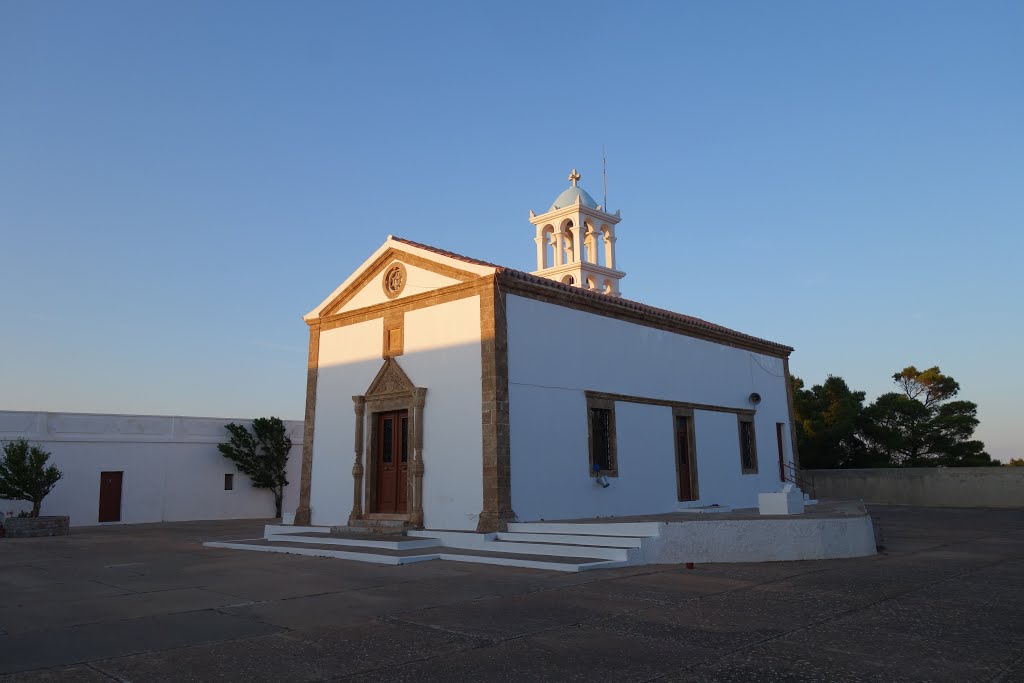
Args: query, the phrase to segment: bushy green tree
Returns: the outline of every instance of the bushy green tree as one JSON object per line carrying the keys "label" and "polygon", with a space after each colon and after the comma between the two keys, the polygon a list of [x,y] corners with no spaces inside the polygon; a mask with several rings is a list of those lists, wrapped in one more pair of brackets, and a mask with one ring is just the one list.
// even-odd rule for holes
{"label": "bushy green tree", "polygon": [[865,410],[861,436],[870,452],[894,466],[906,467],[937,466],[978,466],[997,465],[985,451],[983,443],[972,438],[978,424],[976,403],[952,399],[959,393],[959,384],[936,366],[920,371],[915,366],[909,366],[892,376],[901,391],[884,394]]}
{"label": "bushy green tree", "polygon": [[34,445],[30,445],[24,438],[4,443],[3,456],[0,460],[0,498],[8,500],[24,500],[32,503],[31,517],[38,517],[43,499],[52,491],[63,475],[55,466],[46,464],[51,454]]}
{"label": "bushy green tree", "polygon": [[226,457],[233,461],[240,472],[249,477],[254,487],[271,489],[274,496],[276,517],[281,517],[284,486],[289,484],[286,474],[287,463],[293,443],[287,433],[287,428],[281,419],[276,417],[254,419],[251,424],[252,432],[243,425],[232,423],[224,425],[230,435],[229,441],[218,445],[219,451]]}
{"label": "bushy green tree", "polygon": [[984,444],[972,437],[977,426],[977,405],[971,401],[955,400],[960,388],[958,383],[935,366],[921,371],[912,365],[891,376],[901,391],[882,394],[871,405],[864,406],[865,391],[853,391],[841,377],[831,376],[822,384],[805,390],[803,381],[796,377],[792,379],[796,432],[801,464],[808,468],[967,466],[999,465],[984,450]]}
{"label": "bushy green tree", "polygon": [[829,376],[823,384],[806,389],[802,380],[797,377],[792,377],[796,433],[801,466],[808,468],[834,468],[864,466],[865,450],[862,441],[858,438],[864,406],[865,392],[852,390],[841,377]]}

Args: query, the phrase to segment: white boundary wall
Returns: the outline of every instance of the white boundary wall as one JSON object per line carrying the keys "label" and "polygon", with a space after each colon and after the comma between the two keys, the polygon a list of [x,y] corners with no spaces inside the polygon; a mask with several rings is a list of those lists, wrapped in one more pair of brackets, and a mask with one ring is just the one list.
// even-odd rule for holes
{"label": "white boundary wall", "polygon": [[[224,426],[231,422],[249,425],[250,418],[221,418],[9,411],[0,411],[0,442],[24,438],[52,454],[50,461],[65,475],[41,506],[43,515],[69,515],[73,526],[98,524],[100,472],[123,471],[121,523],[254,518],[271,518],[274,514],[273,495],[269,490],[253,488],[248,478],[237,471],[233,463],[220,454],[216,446],[229,438]],[[283,512],[292,512],[296,508],[300,477],[303,422],[285,421],[294,444],[288,465],[289,486],[285,490]],[[0,512],[20,511],[31,507],[24,502],[0,500]],[[224,474],[235,473],[232,491],[224,491]]]}
{"label": "white boundary wall", "polygon": [[627,402],[615,402],[618,473],[607,490],[598,487],[588,471],[587,405],[584,390],[749,410],[748,396],[755,391],[763,397],[754,417],[759,468],[756,474],[741,473],[737,414],[697,409],[693,414],[700,499],[685,506],[720,504],[736,507],[757,507],[757,493],[780,490],[776,423],[784,423],[784,461],[792,462],[786,383],[782,359],[517,296],[506,297],[508,325],[512,506],[520,521],[632,515],[671,512],[678,509],[673,421],[671,407]]}

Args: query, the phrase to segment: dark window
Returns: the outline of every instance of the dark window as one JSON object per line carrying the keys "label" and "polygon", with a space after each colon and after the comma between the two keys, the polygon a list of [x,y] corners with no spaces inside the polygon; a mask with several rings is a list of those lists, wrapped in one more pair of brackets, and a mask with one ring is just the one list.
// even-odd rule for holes
{"label": "dark window", "polygon": [[743,473],[756,473],[758,467],[757,463],[756,446],[754,430],[754,425],[751,418],[745,418],[741,417],[739,424],[741,466]]}
{"label": "dark window", "polygon": [[230,473],[226,473],[224,476],[224,490],[229,491],[233,490],[233,486],[234,474]]}
{"label": "dark window", "polygon": [[615,400],[599,395],[592,395],[588,393],[586,397],[587,401],[586,421],[587,420],[589,472],[591,476],[605,475],[612,477],[618,477],[618,469],[616,435]]}

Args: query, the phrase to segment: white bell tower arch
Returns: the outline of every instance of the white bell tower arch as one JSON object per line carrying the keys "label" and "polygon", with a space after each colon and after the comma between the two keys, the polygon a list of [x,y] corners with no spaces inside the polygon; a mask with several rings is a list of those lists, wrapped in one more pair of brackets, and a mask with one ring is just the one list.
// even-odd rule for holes
{"label": "white bell tower arch", "polygon": [[531,210],[530,221],[536,228],[537,269],[531,274],[616,297],[621,296],[619,282],[626,274],[617,269],[615,227],[621,220],[620,210],[611,215],[579,186],[580,175],[574,168],[568,178],[572,185],[558,196],[547,212],[537,215]]}

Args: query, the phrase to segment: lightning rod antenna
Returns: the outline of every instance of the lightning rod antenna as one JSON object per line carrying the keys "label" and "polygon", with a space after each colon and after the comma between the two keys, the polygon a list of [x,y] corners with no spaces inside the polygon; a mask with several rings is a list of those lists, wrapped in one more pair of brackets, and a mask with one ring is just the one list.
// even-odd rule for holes
{"label": "lightning rod antenna", "polygon": [[607,202],[607,178],[606,169],[605,146],[602,144],[602,157],[603,179],[603,206],[605,213],[609,212],[609,208]]}

